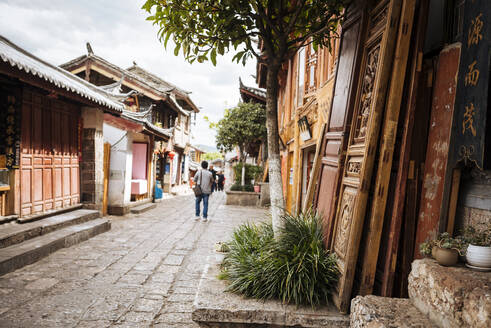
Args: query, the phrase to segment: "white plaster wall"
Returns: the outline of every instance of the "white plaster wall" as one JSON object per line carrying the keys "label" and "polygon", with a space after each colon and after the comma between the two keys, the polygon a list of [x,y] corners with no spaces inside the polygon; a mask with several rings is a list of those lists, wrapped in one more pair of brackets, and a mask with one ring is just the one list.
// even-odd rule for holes
{"label": "white plaster wall", "polygon": [[104,142],[109,142],[111,145],[110,172],[109,183],[108,204],[111,206],[122,206],[130,202],[131,192],[132,153],[132,147],[133,139],[130,133],[112,126],[108,124],[104,123],[103,127],[104,137]]}
{"label": "white plaster wall", "polygon": [[183,177],[183,181],[189,182],[189,165],[190,157],[189,155],[185,155],[185,161]]}

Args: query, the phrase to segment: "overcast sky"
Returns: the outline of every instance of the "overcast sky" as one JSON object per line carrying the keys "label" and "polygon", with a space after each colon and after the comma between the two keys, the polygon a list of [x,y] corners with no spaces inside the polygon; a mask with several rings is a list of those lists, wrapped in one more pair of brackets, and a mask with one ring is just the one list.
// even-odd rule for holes
{"label": "overcast sky", "polygon": [[246,66],[230,62],[233,54],[218,58],[217,66],[213,67],[211,63],[195,63],[191,65],[184,61],[182,55],[174,56],[172,45],[166,51],[157,38],[157,28],[145,19],[147,15],[141,8],[145,0],[0,0],[0,34],[19,46],[50,63],[58,65],[86,53],[86,42],[90,42],[95,54],[123,68],[131,67],[133,61],[143,68],[184,89],[192,92],[191,97],[198,107],[202,107],[196,124],[193,128],[193,144],[215,145],[214,132],[210,130],[202,117],[207,116],[214,122],[222,117],[224,109],[236,105],[240,97],[238,89],[240,76],[246,85],[254,86],[255,63],[252,59]]}

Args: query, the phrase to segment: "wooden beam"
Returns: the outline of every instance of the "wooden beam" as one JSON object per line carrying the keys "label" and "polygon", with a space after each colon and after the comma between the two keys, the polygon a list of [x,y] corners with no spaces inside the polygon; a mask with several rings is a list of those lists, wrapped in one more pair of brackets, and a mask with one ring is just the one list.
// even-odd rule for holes
{"label": "wooden beam", "polygon": [[381,145],[376,180],[368,231],[367,242],[364,249],[362,275],[360,290],[361,295],[371,294],[373,287],[377,263],[387,199],[393,156],[402,97],[406,73],[407,62],[410,44],[416,0],[404,0],[401,15],[401,21],[399,27],[399,32],[395,54],[389,91],[380,143]]}
{"label": "wooden beam", "polygon": [[323,142],[326,127],[326,123],[324,123],[321,129],[317,139],[316,152],[315,151],[314,163],[310,175],[309,185],[307,186],[307,190],[305,198],[303,201],[302,210],[305,211],[312,207],[316,182],[320,171],[321,162],[322,158],[321,153],[322,140]]}
{"label": "wooden beam", "polygon": [[450,199],[448,217],[447,227],[446,231],[452,235],[454,232],[455,221],[459,190],[460,185],[461,171],[460,169],[454,169],[452,173],[452,178],[450,195]]}

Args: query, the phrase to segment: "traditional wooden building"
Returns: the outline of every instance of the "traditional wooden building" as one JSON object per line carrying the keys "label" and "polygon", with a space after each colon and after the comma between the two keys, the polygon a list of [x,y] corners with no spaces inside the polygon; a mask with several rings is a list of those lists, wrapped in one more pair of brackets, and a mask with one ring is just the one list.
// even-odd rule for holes
{"label": "traditional wooden building", "polygon": [[[286,209],[292,212],[299,211],[311,204],[317,180],[318,166],[320,155],[320,147],[325,124],[329,119],[339,43],[339,39],[333,39],[332,52],[321,47],[316,52],[311,44],[301,48],[292,59],[285,63],[279,77],[280,84],[278,102],[278,114],[281,145],[281,154],[283,189],[286,201]],[[265,87],[265,80],[258,74],[258,82],[260,87]],[[247,91],[241,92],[247,96]]]}
{"label": "traditional wooden building", "polygon": [[[407,279],[413,260],[419,258],[419,244],[441,232],[457,234],[460,227],[471,224],[488,226],[491,219],[490,146],[489,107],[489,41],[491,8],[486,1],[447,1],[376,0],[352,2],[346,10],[346,18],[342,24],[335,70],[333,66],[332,101],[329,95],[324,131],[319,133],[319,175],[313,204],[322,215],[327,247],[337,254],[341,277],[333,299],[342,312],[348,311],[351,299],[354,295],[377,294],[387,296],[407,296]],[[288,209],[295,210],[295,200],[302,197],[299,181],[303,179],[299,158],[306,157],[301,147],[296,154],[293,145],[300,141],[300,131],[294,123],[306,115],[309,125],[313,120],[303,112],[320,101],[309,92],[305,85],[319,86],[319,69],[308,68],[308,64],[320,62],[319,54],[310,60],[312,53],[305,49],[299,51],[279,78],[283,85],[297,84],[296,94],[283,86],[278,101],[281,138],[284,145],[283,180]],[[305,69],[297,63],[305,61]],[[314,72],[314,79],[306,72]]]}
{"label": "traditional wooden building", "polygon": [[[157,184],[166,192],[170,192],[172,187],[187,182],[188,173],[186,157],[189,143],[192,114],[197,113],[199,110],[189,97],[189,92],[184,91],[137,66],[135,62],[129,69],[123,69],[94,54],[89,44],[88,53],[60,66],[87,80],[106,89],[111,89],[115,96],[122,97],[129,110],[124,113],[125,122],[121,122],[111,117],[105,117],[105,127],[107,140],[111,145],[117,143],[110,152],[115,160],[111,162],[110,189],[115,190],[110,196],[110,212],[117,214],[128,213],[132,201],[152,198],[154,189]],[[127,124],[128,119],[134,123],[143,123],[143,130],[139,127],[135,130],[132,126]]]}
{"label": "traditional wooden building", "polygon": [[2,198],[0,218],[25,220],[62,210],[64,211],[81,206],[101,210],[104,192],[103,179],[102,117],[106,114],[120,116],[125,106],[105,91],[66,71],[40,59],[0,36],[0,173],[0,191]]}

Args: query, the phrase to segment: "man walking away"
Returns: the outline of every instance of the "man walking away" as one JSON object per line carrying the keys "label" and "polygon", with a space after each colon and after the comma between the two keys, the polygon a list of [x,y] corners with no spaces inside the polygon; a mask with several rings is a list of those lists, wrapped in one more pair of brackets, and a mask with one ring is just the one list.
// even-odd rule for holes
{"label": "man walking away", "polygon": [[212,174],[213,179],[211,191],[212,193],[217,190],[216,178],[217,172],[216,170],[215,172],[213,165],[210,165],[210,170],[209,170]]}
{"label": "man walking away", "polygon": [[218,186],[218,191],[222,191],[224,190],[224,186],[225,178],[223,173],[224,172],[220,170],[217,175],[218,179],[217,188]]}
{"label": "man walking away", "polygon": [[209,197],[212,191],[213,176],[211,172],[207,170],[208,166],[208,162],[204,160],[201,164],[202,169],[198,171],[195,175],[193,179],[196,185],[199,185],[201,188],[201,195],[197,196],[195,200],[196,212],[196,216],[195,220],[198,221],[200,220],[200,204],[203,199],[203,222],[206,222],[208,219],[208,203]]}

